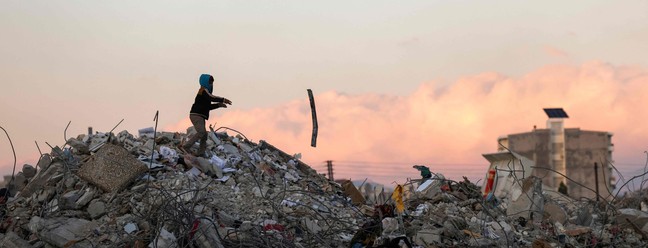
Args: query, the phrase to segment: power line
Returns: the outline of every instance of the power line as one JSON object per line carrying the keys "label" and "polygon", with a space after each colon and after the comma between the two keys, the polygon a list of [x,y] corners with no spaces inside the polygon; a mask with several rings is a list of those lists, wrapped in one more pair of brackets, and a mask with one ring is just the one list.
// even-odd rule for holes
{"label": "power line", "polygon": [[[342,171],[336,170],[336,175],[348,174],[361,175],[371,176],[378,175],[389,175],[393,176],[410,175],[415,175],[417,176],[421,174],[415,171],[409,172],[381,171]],[[436,173],[451,175],[461,175],[470,176],[477,175],[482,176],[486,173],[479,171],[471,172],[453,171],[455,172],[445,171],[439,171]],[[322,171],[318,171],[322,174],[326,174]]]}
{"label": "power line", "polygon": [[489,164],[487,163],[462,163],[464,162],[458,163],[445,163],[413,162],[391,162],[369,161],[351,161],[339,160],[334,161],[338,164],[377,164],[398,165],[413,165],[422,164],[427,166],[440,165],[476,165],[474,166]]}
{"label": "power line", "polygon": [[[364,166],[354,167],[348,167],[340,166],[336,164],[336,171],[385,171],[392,172],[413,171],[417,171],[410,167],[368,167]],[[475,167],[459,167],[453,166],[455,167],[433,167],[429,169],[437,171],[467,171],[477,168]],[[317,170],[328,170],[328,166],[320,166],[316,167],[310,167]],[[489,167],[483,166],[485,167],[477,167],[480,168],[484,168],[484,170]]]}

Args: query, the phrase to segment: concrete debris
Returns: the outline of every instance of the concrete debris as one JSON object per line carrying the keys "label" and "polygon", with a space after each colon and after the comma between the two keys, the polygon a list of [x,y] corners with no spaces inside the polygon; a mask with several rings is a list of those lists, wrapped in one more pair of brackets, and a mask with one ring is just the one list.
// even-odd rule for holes
{"label": "concrete debris", "polygon": [[424,229],[417,232],[415,237],[414,240],[415,243],[421,245],[425,247],[433,247],[434,245],[438,245],[442,244],[442,237],[443,229],[441,228],[437,228],[435,229]]}
{"label": "concrete debris", "polygon": [[[55,147],[50,154],[43,154],[36,167],[27,164],[8,188],[15,191],[7,205],[8,226],[0,236],[0,247],[290,247],[646,247],[648,243],[648,213],[642,211],[648,201],[648,192],[641,191],[610,202],[596,202],[590,199],[573,199],[543,187],[541,179],[531,176],[529,163],[515,154],[495,154],[487,156],[493,165],[490,188],[479,187],[466,179],[459,181],[450,180],[422,165],[412,167],[421,171],[421,179],[408,181],[397,203],[388,196],[381,201],[370,200],[348,180],[337,183],[329,180],[298,159],[264,141],[257,144],[240,136],[232,137],[223,132],[210,132],[207,151],[203,158],[183,153],[178,147],[188,134],[160,132],[145,128],[138,131],[138,138],[126,132],[88,134],[69,139],[64,147]],[[515,163],[505,163],[505,159],[517,159]],[[404,205],[404,212],[395,210]]]}
{"label": "concrete debris", "polygon": [[55,147],[51,153],[43,155],[36,168],[25,165],[21,173],[23,187],[14,187],[16,191],[7,206],[7,214],[11,219],[11,224],[4,236],[0,237],[5,247],[275,247],[346,247],[367,217],[358,208],[365,207],[362,199],[353,204],[341,185],[330,181],[302,162],[264,141],[257,144],[238,136],[233,138],[225,133],[210,134],[206,158],[185,154],[178,147],[187,134],[161,132],[157,134],[146,128],[139,131],[139,138],[123,131],[118,134],[102,133],[83,135],[69,139],[64,148]]}
{"label": "concrete debris", "polygon": [[83,142],[82,140],[78,140],[74,138],[70,138],[69,140],[68,138],[67,144],[74,148],[78,153],[83,154],[89,154],[90,150],[90,148],[87,143]]}
{"label": "concrete debris", "polygon": [[89,158],[89,159],[81,168],[78,172],[79,177],[97,186],[104,191],[109,192],[118,191],[122,189],[128,184],[147,171],[146,165],[135,158],[129,155],[128,151],[121,147],[111,144],[106,144],[100,148],[98,152]]}
{"label": "concrete debris", "polygon": [[350,180],[344,180],[341,184],[343,188],[344,192],[344,194],[348,197],[350,197],[353,204],[357,205],[361,205],[365,203],[365,199],[364,198],[358,189],[354,186],[352,181]]}
{"label": "concrete debris", "polygon": [[543,216],[544,199],[542,195],[542,182],[539,178],[533,177],[529,177],[522,180],[521,194],[516,199],[512,198],[510,204],[507,209],[507,215],[516,218],[524,218],[538,223],[542,220]]}
{"label": "concrete debris", "polygon": [[644,232],[648,232],[648,213],[642,211],[637,209],[631,209],[628,208],[624,209],[618,209],[619,215],[616,216],[616,222],[622,227],[629,228],[627,227],[633,228],[637,228]]}
{"label": "concrete debris", "polygon": [[382,235],[384,236],[386,235],[390,235],[397,230],[398,230],[398,222],[395,218],[387,217],[383,219],[382,220],[382,229],[383,227]]}
{"label": "concrete debris", "polygon": [[[412,242],[413,247],[611,247],[648,246],[648,214],[637,209],[622,209],[612,211],[620,206],[618,202],[610,202],[597,204],[589,199],[575,200],[556,192],[544,191],[541,179],[531,176],[520,176],[519,180],[508,181],[520,185],[506,189],[490,188],[497,194],[487,193],[466,179],[460,182],[444,179],[443,175],[436,173],[433,178],[424,178],[416,180],[417,186],[411,188],[413,192],[404,204],[408,207],[397,228],[404,228],[406,238]],[[381,247],[385,239],[394,238],[395,214],[392,207],[380,206],[380,213],[369,217],[381,222],[378,229],[371,225],[365,225],[357,233],[352,242],[352,247]],[[648,192],[644,198],[633,201],[638,209],[641,201],[648,200]],[[497,182],[492,185],[506,186]]]}
{"label": "concrete debris", "polygon": [[544,213],[543,217],[544,217],[543,221],[547,221],[551,223],[555,223],[558,222],[562,224],[565,224],[567,220],[567,215],[566,213],[559,204],[551,202],[546,202],[543,207]]}
{"label": "concrete debris", "polygon": [[138,230],[137,225],[133,223],[129,223],[124,226],[124,230],[127,234],[131,234],[136,231]]}
{"label": "concrete debris", "polygon": [[106,213],[106,204],[99,200],[95,200],[88,206],[87,211],[90,216],[91,219],[96,219],[102,216]]}
{"label": "concrete debris", "polygon": [[0,247],[9,248],[29,248],[33,247],[29,242],[23,239],[15,233],[14,232],[10,232],[5,234],[0,234]]}
{"label": "concrete debris", "polygon": [[41,169],[39,170],[44,170],[48,169],[48,167],[52,162],[52,157],[48,154],[43,154],[40,158],[40,159],[37,164],[37,167]]}
{"label": "concrete debris", "polygon": [[146,127],[148,128],[143,128],[138,130],[138,135],[141,137],[153,138],[155,134],[155,131],[153,127]]}
{"label": "concrete debris", "polygon": [[22,172],[26,179],[30,179],[34,177],[36,175],[37,169],[31,165],[27,164],[24,164],[22,170]]}
{"label": "concrete debris", "polygon": [[[37,174],[20,192],[20,196],[24,197],[28,197],[32,195],[36,191],[45,188],[46,184],[56,184],[60,180],[62,175],[64,166],[57,159],[57,163],[50,160],[48,160],[52,163],[45,166],[39,166],[47,169],[41,169]],[[48,155],[43,157],[50,157]],[[42,163],[45,160],[41,160]],[[57,182],[53,182],[56,180]]]}
{"label": "concrete debris", "polygon": [[18,172],[14,177],[12,181],[12,185],[10,185],[9,189],[11,194],[14,195],[18,192],[24,189],[24,188],[28,182],[28,180],[24,175],[22,172]]}
{"label": "concrete debris", "polygon": [[592,229],[588,227],[576,227],[576,226],[565,230],[565,234],[570,236],[573,237],[589,233],[593,230]]}
{"label": "concrete debris", "polygon": [[96,226],[96,223],[82,219],[62,217],[57,217],[50,219],[43,219],[37,220],[42,223],[34,224],[43,227],[36,234],[38,238],[47,243],[56,247],[91,247],[92,243],[84,238],[92,233]]}

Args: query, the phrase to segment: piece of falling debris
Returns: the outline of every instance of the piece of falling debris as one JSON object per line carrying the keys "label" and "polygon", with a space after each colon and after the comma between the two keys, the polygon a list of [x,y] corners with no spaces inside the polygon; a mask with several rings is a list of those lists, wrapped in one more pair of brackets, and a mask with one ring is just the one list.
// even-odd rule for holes
{"label": "piece of falling debris", "polygon": [[311,146],[316,148],[316,144],[318,129],[317,119],[316,112],[315,104],[313,94],[311,89],[307,89],[307,90],[309,97],[312,115],[313,129],[312,133]]}

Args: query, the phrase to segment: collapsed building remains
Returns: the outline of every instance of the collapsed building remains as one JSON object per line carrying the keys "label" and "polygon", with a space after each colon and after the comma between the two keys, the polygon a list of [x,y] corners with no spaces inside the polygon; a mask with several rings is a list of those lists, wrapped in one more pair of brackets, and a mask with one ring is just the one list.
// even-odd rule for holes
{"label": "collapsed building remains", "polygon": [[5,247],[367,247],[584,247],[610,246],[621,247],[644,246],[648,245],[648,193],[636,192],[620,200],[573,199],[559,193],[544,189],[541,178],[510,172],[516,177],[499,186],[510,190],[497,189],[498,194],[484,194],[481,188],[466,179],[456,182],[431,171],[420,179],[409,181],[384,204],[369,206],[351,182],[334,183],[294,157],[264,141],[254,143],[241,135],[231,136],[224,132],[210,132],[208,144],[209,157],[204,158],[180,153],[177,147],[188,134],[163,132],[143,133],[136,137],[124,130],[117,134],[101,133],[82,135],[69,139],[63,147],[53,147],[50,153],[43,154],[36,166],[25,165],[9,186],[13,194],[6,207],[12,224],[5,233],[0,235],[0,246]]}

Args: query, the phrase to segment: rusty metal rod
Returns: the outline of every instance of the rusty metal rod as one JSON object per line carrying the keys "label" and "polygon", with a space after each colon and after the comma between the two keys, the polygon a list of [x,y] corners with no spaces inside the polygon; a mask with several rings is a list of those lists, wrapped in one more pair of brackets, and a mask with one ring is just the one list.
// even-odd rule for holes
{"label": "rusty metal rod", "polygon": [[311,110],[312,116],[313,129],[312,133],[311,144],[312,147],[316,147],[316,143],[318,132],[318,126],[316,112],[315,104],[313,94],[311,89],[307,89],[307,90],[309,97]]}

